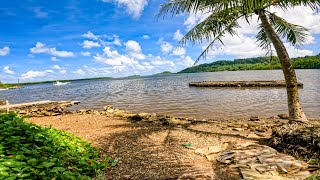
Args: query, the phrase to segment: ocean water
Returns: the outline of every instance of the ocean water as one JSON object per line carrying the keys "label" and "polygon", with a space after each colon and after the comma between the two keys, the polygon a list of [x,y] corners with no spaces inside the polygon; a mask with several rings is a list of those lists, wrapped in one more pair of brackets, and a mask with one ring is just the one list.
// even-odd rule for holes
{"label": "ocean water", "polygon": [[[81,103],[76,109],[90,108],[95,109],[101,109],[106,105],[111,105],[118,108],[134,112],[144,112],[164,114],[177,116],[201,118],[233,118],[255,116],[266,117],[275,116],[281,113],[287,113],[286,88],[207,88],[189,87],[187,83],[198,81],[225,81],[248,80],[283,80],[284,78],[281,70],[259,71],[241,71],[217,72],[186,74],[179,74],[160,76],[131,78],[127,79],[116,79],[92,81],[77,81],[65,86],[54,86],[50,83],[46,84],[32,85],[26,85],[24,89],[20,89],[5,91],[0,91],[0,99],[8,99],[12,103],[20,103],[33,101],[54,100],[69,100],[80,101]],[[304,83],[304,87],[299,89],[300,99],[304,111],[308,117],[316,118],[320,118],[320,69],[316,70],[296,70],[298,81]]]}

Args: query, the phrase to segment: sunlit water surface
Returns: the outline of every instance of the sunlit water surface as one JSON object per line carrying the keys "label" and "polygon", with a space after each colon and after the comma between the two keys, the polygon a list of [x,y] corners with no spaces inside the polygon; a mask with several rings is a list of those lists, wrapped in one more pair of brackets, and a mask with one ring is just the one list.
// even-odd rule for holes
{"label": "sunlit water surface", "polygon": [[[225,81],[248,80],[279,80],[283,79],[282,71],[278,70],[266,71],[250,71],[220,72],[184,74],[154,77],[144,77],[132,79],[119,79],[95,81],[77,81],[65,86],[56,87],[51,84],[28,85],[21,89],[6,91],[0,91],[0,99],[9,99],[11,103],[18,103],[34,101],[51,100],[67,100],[82,101],[76,109],[85,108],[102,109],[103,106],[108,105],[134,112],[143,112],[158,113],[177,116],[204,118],[231,118],[255,116],[266,117],[274,116],[281,113],[287,113],[287,109],[286,92],[285,88],[205,88],[189,87],[187,83],[197,81]],[[309,117],[320,118],[320,70],[297,70],[298,81],[304,83],[304,88],[299,89],[301,103],[305,112]]]}

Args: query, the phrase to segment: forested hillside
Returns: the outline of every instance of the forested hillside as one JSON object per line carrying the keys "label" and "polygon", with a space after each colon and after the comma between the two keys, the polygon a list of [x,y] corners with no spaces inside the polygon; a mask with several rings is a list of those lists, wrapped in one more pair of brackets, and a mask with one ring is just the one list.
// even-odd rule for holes
{"label": "forested hillside", "polygon": [[[259,70],[280,69],[281,67],[279,61],[277,57],[258,57],[256,58],[237,59],[232,61],[228,60],[222,60],[207,64],[203,64],[185,69],[179,72],[180,73],[188,73],[203,72],[226,71],[250,70]],[[320,54],[319,54],[315,56],[307,56],[303,57],[295,58],[292,59],[293,63],[295,69],[320,69]]]}

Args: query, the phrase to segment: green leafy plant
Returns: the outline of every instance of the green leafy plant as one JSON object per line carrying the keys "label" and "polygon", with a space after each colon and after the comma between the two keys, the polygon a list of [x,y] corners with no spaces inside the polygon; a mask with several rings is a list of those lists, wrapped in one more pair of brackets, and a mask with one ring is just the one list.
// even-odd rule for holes
{"label": "green leafy plant", "polygon": [[108,158],[102,161],[96,148],[91,147],[89,143],[70,133],[52,128],[44,128],[28,122],[25,122],[23,118],[19,117],[12,113],[10,114],[0,114],[0,179],[83,179],[88,179],[98,174],[102,174],[105,170],[106,167],[111,166],[112,160]]}

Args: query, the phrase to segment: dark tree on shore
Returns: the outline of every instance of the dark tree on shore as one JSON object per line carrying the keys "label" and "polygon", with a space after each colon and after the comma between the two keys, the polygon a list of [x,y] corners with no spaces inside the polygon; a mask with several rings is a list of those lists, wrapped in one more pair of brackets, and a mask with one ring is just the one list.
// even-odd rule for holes
{"label": "dark tree on shore", "polygon": [[308,29],[298,25],[287,22],[286,20],[280,17],[270,10],[271,6],[272,8],[285,10],[299,6],[306,6],[316,11],[318,10],[320,4],[320,0],[171,0],[161,6],[158,16],[164,16],[168,14],[178,14],[187,13],[185,14],[205,13],[209,15],[206,19],[201,22],[191,29],[180,41],[181,45],[185,45],[189,41],[193,43],[200,42],[198,43],[209,42],[208,47],[204,50],[196,61],[196,63],[210,51],[212,46],[217,42],[223,43],[223,38],[227,33],[233,36],[237,34],[235,29],[239,27],[238,20],[244,17],[250,25],[251,16],[258,15],[260,23],[259,31],[256,37],[259,46],[262,48],[272,52],[272,46],[273,46],[279,59],[287,86],[287,95],[289,115],[289,120],[294,121],[306,122],[308,121],[302,109],[299,101],[297,81],[295,70],[293,69],[293,65],[282,40],[283,39],[292,45],[297,46],[303,44],[308,38]]}

